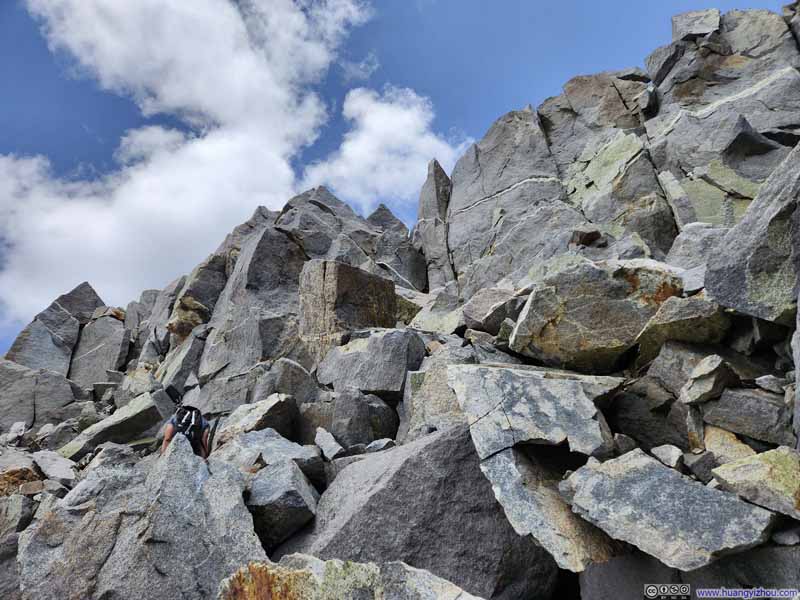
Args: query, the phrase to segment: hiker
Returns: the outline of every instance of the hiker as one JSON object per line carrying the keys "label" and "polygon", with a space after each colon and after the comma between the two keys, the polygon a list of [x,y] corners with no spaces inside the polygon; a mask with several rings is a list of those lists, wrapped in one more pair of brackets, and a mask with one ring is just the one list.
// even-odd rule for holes
{"label": "hiker", "polygon": [[209,454],[209,423],[203,416],[199,409],[189,406],[179,406],[165,427],[164,438],[161,449],[162,455],[176,433],[181,433],[189,440],[196,455],[207,458]]}

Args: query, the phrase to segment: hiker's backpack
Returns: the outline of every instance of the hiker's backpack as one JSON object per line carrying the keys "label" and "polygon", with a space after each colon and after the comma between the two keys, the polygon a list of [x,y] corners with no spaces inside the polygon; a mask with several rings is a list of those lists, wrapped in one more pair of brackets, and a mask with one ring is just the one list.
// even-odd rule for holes
{"label": "hiker's backpack", "polygon": [[191,444],[195,453],[199,454],[202,447],[202,441],[203,429],[202,424],[203,420],[201,412],[197,408],[180,406],[175,413],[176,430],[187,438]]}

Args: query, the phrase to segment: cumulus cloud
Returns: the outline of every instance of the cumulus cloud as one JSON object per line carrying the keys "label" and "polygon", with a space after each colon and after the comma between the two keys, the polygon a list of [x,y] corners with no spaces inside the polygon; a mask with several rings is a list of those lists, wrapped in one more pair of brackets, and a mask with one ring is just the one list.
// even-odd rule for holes
{"label": "cumulus cloud", "polygon": [[378,202],[415,202],[427,172],[426,163],[435,156],[448,172],[470,140],[461,139],[449,140],[431,131],[435,112],[429,100],[416,94],[412,89],[388,86],[380,93],[364,88],[353,89],[346,96],[343,107],[343,116],[350,121],[351,127],[338,150],[324,161],[308,166],[305,172],[304,187],[326,184],[337,194],[357,205],[365,212],[375,207]]}
{"label": "cumulus cloud", "polygon": [[147,287],[160,287],[190,269],[209,253],[232,227],[246,219],[260,203],[275,209],[308,184],[328,182],[346,200],[364,207],[389,199],[405,200],[416,195],[425,173],[424,163],[433,156],[450,165],[458,149],[431,131],[433,112],[429,102],[412,91],[389,88],[381,94],[363,89],[351,90],[342,108],[352,127],[339,150],[298,177],[290,163],[305,146],[314,143],[326,121],[326,101],[314,89],[334,62],[349,31],[371,17],[371,8],[360,0],[136,0],[26,0],[29,11],[38,19],[51,50],[73,58],[76,73],[94,78],[104,90],[132,97],[145,115],[170,114],[182,120],[181,130],[149,125],[126,133],[114,154],[119,169],[98,179],[62,179],[54,176],[46,156],[0,156],[0,326],[27,321],[57,295],[88,279],[108,303],[122,306]]}

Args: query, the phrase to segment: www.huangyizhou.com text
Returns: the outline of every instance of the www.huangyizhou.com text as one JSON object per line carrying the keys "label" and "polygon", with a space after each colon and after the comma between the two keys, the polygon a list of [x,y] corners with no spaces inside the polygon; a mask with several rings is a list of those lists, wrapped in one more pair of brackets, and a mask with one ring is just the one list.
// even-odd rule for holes
{"label": "www.huangyizhou.com text", "polygon": [[695,593],[697,598],[736,598],[747,599],[770,598],[786,598],[791,600],[800,599],[800,590],[796,589],[781,588],[777,589],[765,588],[740,589],[734,588],[696,588]]}

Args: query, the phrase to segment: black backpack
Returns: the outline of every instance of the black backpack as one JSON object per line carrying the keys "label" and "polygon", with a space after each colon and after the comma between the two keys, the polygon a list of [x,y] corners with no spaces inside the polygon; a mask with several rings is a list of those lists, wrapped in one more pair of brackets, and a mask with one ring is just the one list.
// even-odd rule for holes
{"label": "black backpack", "polygon": [[187,407],[179,406],[175,413],[176,430],[187,438],[191,444],[195,454],[201,454],[203,429],[202,424],[202,414],[199,409],[192,407]]}

